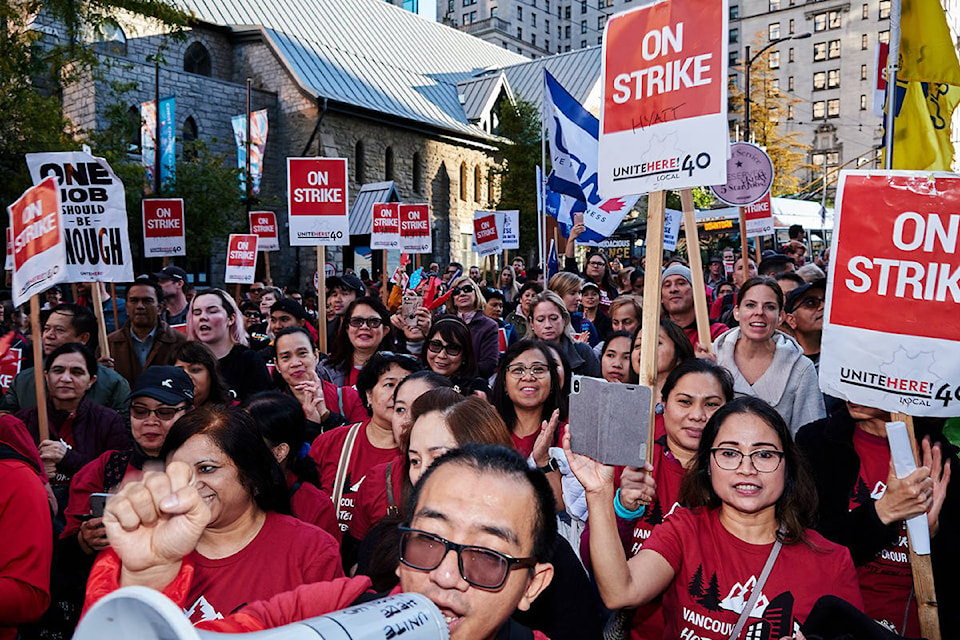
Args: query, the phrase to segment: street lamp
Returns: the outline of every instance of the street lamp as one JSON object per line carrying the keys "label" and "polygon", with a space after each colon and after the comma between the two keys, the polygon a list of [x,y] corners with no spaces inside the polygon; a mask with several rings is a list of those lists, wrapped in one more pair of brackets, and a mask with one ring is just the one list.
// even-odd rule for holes
{"label": "street lamp", "polygon": [[785,41],[810,38],[812,35],[811,31],[789,36],[776,39],[770,42],[759,51],[751,57],[751,52],[749,44],[745,49],[745,80],[746,84],[745,93],[745,109],[744,140],[750,143],[751,125],[751,121],[750,117],[751,113],[751,66],[762,54],[772,47]]}

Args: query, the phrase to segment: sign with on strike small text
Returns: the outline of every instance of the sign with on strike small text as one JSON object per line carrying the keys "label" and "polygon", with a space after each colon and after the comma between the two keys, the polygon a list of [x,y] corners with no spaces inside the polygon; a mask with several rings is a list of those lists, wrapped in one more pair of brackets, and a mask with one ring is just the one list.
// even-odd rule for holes
{"label": "sign with on strike small text", "polygon": [[27,189],[19,199],[7,208],[10,226],[12,230],[14,267],[12,279],[12,300],[15,307],[28,301],[33,294],[38,294],[53,285],[66,280],[66,251],[64,243],[60,195],[56,179],[48,176],[35,186]]}
{"label": "sign with on strike small text", "polygon": [[774,234],[774,219],[772,209],[772,203],[770,195],[768,191],[761,199],[751,204],[740,207],[744,213],[747,237],[756,237]]}
{"label": "sign with on strike small text", "polygon": [[384,250],[397,249],[400,245],[400,232],[399,203],[374,203],[372,209],[372,216],[371,249],[380,249]]}
{"label": "sign with on strike small text", "polygon": [[142,202],[144,253],[146,257],[185,256],[185,234],[184,203],[182,199],[144,199]]}
{"label": "sign with on strike small text", "polygon": [[250,221],[250,232],[258,237],[258,250],[263,252],[276,251],[280,251],[279,236],[276,215],[273,211],[254,211],[249,213]]}
{"label": "sign with on strike small text", "polygon": [[294,246],[349,245],[348,197],[347,188],[347,160],[343,158],[287,158],[288,177],[288,202],[290,245]]}
{"label": "sign with on strike small text", "polygon": [[427,204],[404,204],[399,206],[399,232],[400,250],[405,253],[431,253],[432,247],[429,207]]}
{"label": "sign with on strike small text", "polygon": [[602,103],[599,142],[599,191],[602,198],[725,183],[727,151],[729,135],[727,117],[728,2],[690,2],[683,0],[661,0],[651,4],[614,15],[607,22],[603,37]]}
{"label": "sign with on strike small text", "polygon": [[502,238],[502,250],[518,250],[520,247],[520,241],[519,237],[520,231],[520,221],[519,210],[506,210],[502,212],[504,220]]}
{"label": "sign with on strike small text", "polygon": [[225,283],[249,284],[255,281],[258,244],[258,236],[251,234],[230,234],[228,243],[225,278]]}
{"label": "sign with on strike small text", "polygon": [[899,171],[848,171],[840,174],[821,351],[820,380],[823,392],[862,405],[913,415],[949,417],[960,414],[960,255],[960,177],[951,174]]}
{"label": "sign with on strike small text", "polygon": [[502,240],[503,214],[489,211],[475,211],[473,224],[474,228],[474,250],[482,257],[498,253],[502,250]]}

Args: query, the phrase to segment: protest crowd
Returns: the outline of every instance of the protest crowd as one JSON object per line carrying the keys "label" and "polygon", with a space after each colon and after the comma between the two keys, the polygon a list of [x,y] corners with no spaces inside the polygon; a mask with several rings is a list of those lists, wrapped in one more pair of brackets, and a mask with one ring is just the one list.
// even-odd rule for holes
{"label": "protest crowd", "polygon": [[[924,514],[929,523],[942,638],[960,637],[957,573],[960,569],[960,505],[952,474],[958,461],[949,420],[918,417],[914,426],[923,464],[904,478],[894,472],[885,432],[890,413],[823,395],[818,382],[829,255],[807,256],[802,229],[791,229],[791,242],[756,262],[748,256],[709,256],[701,291],[683,257],[667,258],[659,278],[593,249],[578,263],[574,247],[583,224],[573,226],[561,270],[548,276],[519,256],[491,275],[472,265],[432,263],[385,290],[366,271],[327,278],[325,307],[312,294],[255,283],[235,292],[191,289],[187,272],[173,265],[128,283],[105,349],[99,348],[98,315],[114,320],[111,300],[98,310],[86,287],[75,300],[59,287],[46,292],[41,335],[30,335],[22,310],[3,305],[4,331],[27,358],[0,403],[0,638],[69,638],[87,608],[121,586],[144,585],[163,592],[201,629],[235,632],[259,630],[338,610],[377,593],[422,592],[440,608],[454,639],[921,638],[904,521]],[[614,467],[573,451],[577,422],[571,415],[572,375],[590,376],[614,384],[636,384],[640,373],[644,287],[659,280],[661,308],[656,351],[655,422],[652,463]],[[712,345],[700,345],[694,308],[697,295],[708,305]],[[46,388],[49,437],[40,440],[36,387]],[[31,342],[42,341],[42,362],[29,361]],[[641,414],[626,429],[648,430]]]}

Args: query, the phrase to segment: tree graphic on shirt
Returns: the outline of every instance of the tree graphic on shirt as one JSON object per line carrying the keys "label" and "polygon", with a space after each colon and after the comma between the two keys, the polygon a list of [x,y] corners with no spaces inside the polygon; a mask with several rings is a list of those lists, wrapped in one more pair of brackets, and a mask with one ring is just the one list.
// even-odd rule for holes
{"label": "tree graphic on shirt", "polygon": [[858,477],[850,499],[857,505],[869,504],[871,501],[871,492],[869,487],[867,486],[862,477]]}
{"label": "tree graphic on shirt", "polygon": [[703,595],[704,591],[702,571],[702,565],[699,565],[692,577],[688,585],[689,594],[695,599],[700,599]]}
{"label": "tree graphic on shirt", "polygon": [[717,574],[714,572],[705,591],[702,596],[697,599],[700,604],[710,611],[719,611],[721,598],[718,582]]}
{"label": "tree graphic on shirt", "polygon": [[659,499],[655,499],[653,503],[643,516],[644,520],[651,525],[655,526],[663,522],[663,512],[660,501]]}

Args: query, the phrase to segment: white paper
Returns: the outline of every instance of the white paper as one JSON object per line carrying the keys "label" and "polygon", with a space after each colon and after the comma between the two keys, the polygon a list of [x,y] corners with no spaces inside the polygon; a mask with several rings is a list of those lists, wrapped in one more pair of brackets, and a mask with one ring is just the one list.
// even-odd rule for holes
{"label": "white paper", "polygon": [[[904,478],[914,471],[917,467],[911,447],[906,424],[902,422],[891,422],[886,425],[889,444],[895,472],[898,478]],[[930,555],[930,538],[928,520],[925,513],[906,520],[911,548],[918,555]]]}

